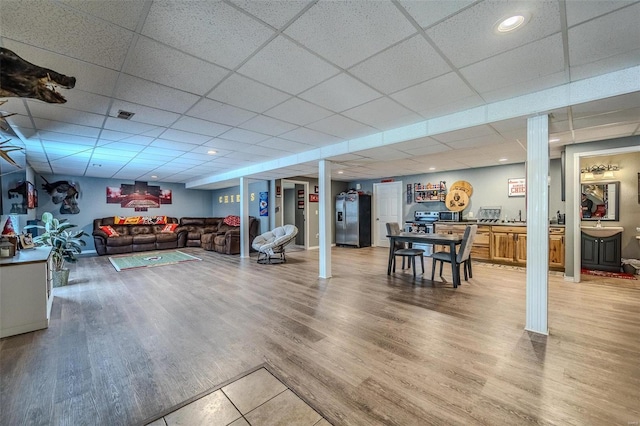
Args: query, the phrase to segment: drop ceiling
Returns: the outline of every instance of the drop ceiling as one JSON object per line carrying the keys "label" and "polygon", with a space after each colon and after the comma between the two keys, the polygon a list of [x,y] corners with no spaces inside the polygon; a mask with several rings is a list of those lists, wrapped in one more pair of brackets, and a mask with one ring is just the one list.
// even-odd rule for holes
{"label": "drop ceiling", "polygon": [[[68,102],[52,105],[37,100],[12,98],[0,108],[16,135],[25,144],[27,161],[37,173],[184,183],[193,187],[211,188],[229,185],[233,179],[215,178],[243,168],[261,169],[249,175],[256,180],[317,175],[317,161],[305,161],[305,153],[325,147],[339,180],[367,179],[496,165],[526,161],[526,115],[417,138],[400,138],[393,144],[339,152],[338,145],[424,121],[634,67],[640,66],[640,1],[408,1],[133,1],[0,1],[0,44],[28,61],[78,79],[74,89],[58,89]],[[558,157],[564,145],[640,134],[640,92],[634,92],[550,110],[551,157]],[[500,19],[525,10],[530,18],[525,26],[511,34],[497,35],[492,28]],[[276,168],[277,160],[297,155],[301,160]],[[120,111],[135,113],[129,120],[117,118]],[[193,184],[213,176],[215,184]]]}

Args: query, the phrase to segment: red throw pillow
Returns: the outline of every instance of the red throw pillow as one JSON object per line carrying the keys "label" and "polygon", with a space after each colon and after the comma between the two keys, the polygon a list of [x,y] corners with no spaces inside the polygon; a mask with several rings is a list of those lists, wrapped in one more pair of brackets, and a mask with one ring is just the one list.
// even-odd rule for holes
{"label": "red throw pillow", "polygon": [[226,225],[230,226],[239,227],[240,225],[240,217],[238,216],[228,215],[223,221]]}
{"label": "red throw pillow", "polygon": [[111,226],[107,225],[105,226],[101,226],[100,229],[106,233],[108,237],[115,237],[119,236],[119,233],[112,228]]}
{"label": "red throw pillow", "polygon": [[178,224],[174,223],[172,224],[166,224],[161,231],[163,233],[173,233],[178,226]]}

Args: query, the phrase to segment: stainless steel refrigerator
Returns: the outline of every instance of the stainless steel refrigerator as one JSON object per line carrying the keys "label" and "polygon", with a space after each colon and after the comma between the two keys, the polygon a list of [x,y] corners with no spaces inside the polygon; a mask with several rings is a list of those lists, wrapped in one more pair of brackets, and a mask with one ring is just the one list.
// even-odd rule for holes
{"label": "stainless steel refrigerator", "polygon": [[336,198],[335,235],[335,241],[336,245],[346,245],[360,247],[366,247],[371,246],[371,195],[348,192],[339,194]]}

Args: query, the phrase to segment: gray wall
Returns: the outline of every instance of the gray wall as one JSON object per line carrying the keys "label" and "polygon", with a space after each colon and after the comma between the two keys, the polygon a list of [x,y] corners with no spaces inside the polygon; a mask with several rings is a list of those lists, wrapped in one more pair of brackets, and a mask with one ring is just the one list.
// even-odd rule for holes
{"label": "gray wall", "polygon": [[[395,181],[403,181],[403,212],[405,221],[413,219],[414,212],[418,210],[438,211],[447,209],[443,202],[406,203],[406,184],[423,183],[437,183],[445,180],[448,186],[459,180],[467,181],[472,185],[473,191],[468,208],[463,211],[463,217],[467,217],[471,210],[476,218],[480,207],[496,206],[502,207],[502,220],[506,215],[509,220],[517,219],[520,212],[522,220],[526,220],[526,197],[508,197],[508,178],[524,178],[526,174],[525,163],[470,169],[415,175],[394,177]],[[550,187],[549,208],[550,218],[555,219],[557,212],[565,213],[565,204],[561,199],[561,179],[560,160],[552,160],[550,166],[550,175],[551,183]],[[372,194],[374,182],[379,184],[379,180],[353,181],[348,187],[355,187],[359,182],[363,191]]]}
{"label": "gray wall", "polygon": [[[221,217],[229,215],[240,215],[240,204],[237,197],[240,195],[240,186],[233,187],[212,191],[213,207],[212,212],[214,217]],[[259,181],[248,184],[249,198],[249,215],[258,219],[260,224],[258,234],[262,233],[269,229],[269,218],[265,216],[263,217],[259,216],[260,211],[259,202],[259,198],[260,192],[269,192],[268,181]]]}
{"label": "gray wall", "polygon": [[[45,211],[51,212],[56,218],[67,219],[71,223],[75,224],[89,234],[93,232],[93,219],[111,216],[132,216],[143,215],[147,216],[164,215],[179,218],[185,216],[212,216],[212,200],[211,191],[185,189],[183,184],[155,182],[147,182],[151,185],[158,185],[163,189],[172,189],[172,204],[164,204],[157,208],[152,208],[145,212],[136,212],[131,208],[123,208],[118,204],[106,204],[106,188],[126,184],[131,184],[135,182],[128,180],[94,178],[63,175],[42,175],[51,183],[60,180],[64,180],[72,182],[78,186],[80,194],[78,200],[80,213],[73,215],[63,215],[59,213],[60,206],[53,203],[50,196],[42,188],[43,180],[40,175],[35,175],[35,181],[39,197],[39,205],[35,212],[39,219]],[[95,249],[92,237],[85,237],[87,245],[84,251],[90,251]]]}

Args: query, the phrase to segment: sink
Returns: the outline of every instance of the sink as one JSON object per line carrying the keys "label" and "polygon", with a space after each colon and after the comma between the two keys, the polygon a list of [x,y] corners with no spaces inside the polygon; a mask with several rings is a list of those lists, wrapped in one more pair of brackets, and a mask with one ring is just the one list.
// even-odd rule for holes
{"label": "sink", "polygon": [[601,227],[587,226],[581,226],[581,231],[590,236],[595,237],[599,237],[603,238],[610,237],[616,234],[624,231],[624,228],[619,226],[605,226]]}

